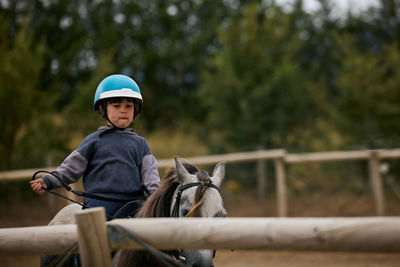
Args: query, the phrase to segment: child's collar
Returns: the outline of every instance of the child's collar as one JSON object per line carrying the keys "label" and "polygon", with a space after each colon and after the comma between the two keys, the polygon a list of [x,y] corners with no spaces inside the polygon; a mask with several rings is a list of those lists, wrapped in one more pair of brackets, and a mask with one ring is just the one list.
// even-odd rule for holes
{"label": "child's collar", "polygon": [[102,132],[108,131],[106,132],[113,130],[118,130],[122,132],[134,133],[134,130],[131,128],[122,128],[124,129],[117,128],[110,126],[101,126],[97,129],[100,131],[104,131]]}

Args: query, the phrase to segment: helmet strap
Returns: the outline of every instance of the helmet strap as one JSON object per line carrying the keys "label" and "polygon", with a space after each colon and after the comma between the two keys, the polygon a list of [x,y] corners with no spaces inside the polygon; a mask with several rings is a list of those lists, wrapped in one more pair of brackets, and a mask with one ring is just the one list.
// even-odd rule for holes
{"label": "helmet strap", "polygon": [[126,128],[121,128],[117,126],[113,123],[111,121],[108,117],[107,114],[105,115],[107,122],[108,122],[115,128],[119,130],[122,130]]}

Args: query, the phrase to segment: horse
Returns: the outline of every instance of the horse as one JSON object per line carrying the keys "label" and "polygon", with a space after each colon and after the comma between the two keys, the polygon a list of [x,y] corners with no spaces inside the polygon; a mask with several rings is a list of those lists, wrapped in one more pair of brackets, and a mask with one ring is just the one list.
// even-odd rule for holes
{"label": "horse", "polygon": [[[200,170],[195,166],[186,162],[182,162],[179,158],[175,158],[175,166],[168,169],[165,175],[162,179],[158,188],[144,203],[135,216],[139,218],[164,217],[226,217],[226,212],[221,194],[219,188],[225,175],[225,163],[219,163],[215,166],[211,177],[206,170]],[[215,254],[214,250],[178,250],[164,252],[168,254],[180,265],[188,266],[209,267],[214,266],[213,261]],[[113,260],[113,265],[120,267],[129,266],[164,266],[160,261],[145,250],[122,250],[117,253]],[[53,219],[49,224],[68,224],[75,223],[75,218],[74,213],[82,208],[77,204],[71,204],[62,209]],[[72,257],[63,266],[77,266],[76,257]],[[45,266],[51,259],[49,256],[41,257],[41,266]]]}

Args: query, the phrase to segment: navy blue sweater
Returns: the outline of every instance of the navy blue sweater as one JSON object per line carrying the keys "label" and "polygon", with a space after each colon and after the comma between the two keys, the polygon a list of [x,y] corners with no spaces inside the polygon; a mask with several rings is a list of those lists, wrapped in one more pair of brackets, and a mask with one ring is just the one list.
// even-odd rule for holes
{"label": "navy blue sweater", "polygon": [[[156,159],[152,154],[149,146],[145,139],[135,134],[132,129],[119,130],[111,127],[100,127],[97,131],[91,134],[84,139],[77,150],[73,151],[54,172],[59,177],[66,183],[74,183],[83,175],[83,184],[85,192],[122,200],[130,200],[145,195],[140,185],[142,184],[152,193],[158,187],[160,180],[157,167]],[[53,175],[45,175],[43,178],[49,189],[63,186]]]}

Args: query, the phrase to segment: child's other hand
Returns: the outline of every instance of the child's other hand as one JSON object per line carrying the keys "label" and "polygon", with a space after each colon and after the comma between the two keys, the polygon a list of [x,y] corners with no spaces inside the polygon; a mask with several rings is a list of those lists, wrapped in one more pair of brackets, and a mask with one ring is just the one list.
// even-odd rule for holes
{"label": "child's other hand", "polygon": [[43,195],[41,194],[45,193],[45,189],[44,191],[43,188],[47,188],[47,186],[43,179],[41,178],[34,180],[29,182],[33,191],[40,195]]}

